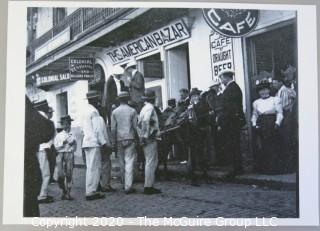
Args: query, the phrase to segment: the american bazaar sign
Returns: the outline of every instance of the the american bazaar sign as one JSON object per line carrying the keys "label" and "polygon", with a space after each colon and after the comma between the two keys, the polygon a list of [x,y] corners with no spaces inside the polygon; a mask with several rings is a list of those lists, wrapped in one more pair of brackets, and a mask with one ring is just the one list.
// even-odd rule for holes
{"label": "the american bazaar sign", "polygon": [[123,61],[128,60],[133,57],[143,54],[169,44],[183,40],[190,37],[190,34],[186,26],[182,20],[178,20],[162,28],[152,32],[144,36],[137,39],[131,41],[107,52],[107,56],[109,57],[113,64],[115,64]]}

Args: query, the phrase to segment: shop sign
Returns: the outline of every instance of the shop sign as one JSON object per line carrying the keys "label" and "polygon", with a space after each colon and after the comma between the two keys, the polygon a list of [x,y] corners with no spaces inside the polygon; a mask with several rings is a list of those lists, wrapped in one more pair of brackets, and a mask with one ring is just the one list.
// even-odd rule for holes
{"label": "shop sign", "polygon": [[93,58],[69,58],[69,64],[70,78],[72,79],[81,80],[85,80],[94,79],[94,64],[95,62]]}
{"label": "shop sign", "polygon": [[210,42],[210,50],[211,62],[213,77],[213,79],[217,79],[220,73],[229,70],[234,71],[234,64],[233,53],[232,38],[223,36],[218,33],[213,32],[215,33],[211,34],[209,38]]}
{"label": "shop sign", "polygon": [[154,60],[150,61],[146,61],[143,63],[144,67],[144,76],[150,78],[155,78],[159,79],[163,78],[163,71],[162,62],[159,60]]}
{"label": "shop sign", "polygon": [[225,36],[230,37],[241,37],[251,32],[256,26],[258,22],[259,16],[259,10],[255,10],[233,9],[214,9],[203,9],[203,13],[205,20],[210,27],[217,32]]}
{"label": "shop sign", "polygon": [[57,48],[65,44],[70,41],[70,26],[63,31],[57,35],[41,46],[35,49],[35,60],[36,60],[52,51]]}
{"label": "shop sign", "polygon": [[164,46],[183,40],[190,37],[190,34],[186,26],[182,20],[178,20],[162,28],[152,32],[144,36],[137,39],[131,41],[121,46],[114,49],[110,50],[107,54],[113,64],[116,64],[123,61],[128,60],[133,57],[149,52],[158,48]]}
{"label": "shop sign", "polygon": [[61,74],[57,74],[41,76],[37,74],[36,77],[36,86],[39,87],[47,86],[52,85],[58,83],[66,82],[70,81],[70,74],[68,73],[59,73]]}

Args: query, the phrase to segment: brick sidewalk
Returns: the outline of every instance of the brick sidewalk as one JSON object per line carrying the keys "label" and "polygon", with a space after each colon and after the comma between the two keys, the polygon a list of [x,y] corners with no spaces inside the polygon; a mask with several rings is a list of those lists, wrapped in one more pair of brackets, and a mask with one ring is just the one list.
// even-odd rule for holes
{"label": "brick sidewalk", "polygon": [[86,217],[94,216],[103,217],[117,216],[126,217],[136,217],[140,216],[155,217],[181,217],[185,216],[190,217],[206,217],[210,218],[219,217],[235,217],[239,218],[258,217],[296,217],[296,196],[295,191],[278,190],[274,190],[246,185],[225,183],[203,184],[199,187],[190,186],[186,181],[162,181],[156,183],[156,187],[161,188],[163,192],[162,194],[148,196],[143,194],[143,183],[135,183],[134,187],[139,191],[135,194],[125,195],[118,179],[113,179],[112,184],[118,191],[114,193],[107,193],[105,199],[93,201],[85,201],[85,169],[81,168],[74,168],[74,183],[71,194],[76,199],[73,201],[61,201],[60,196],[60,191],[57,184],[51,184],[49,187],[49,194],[55,197],[56,202],[49,204],[40,204],[41,217],[73,217],[71,216]]}

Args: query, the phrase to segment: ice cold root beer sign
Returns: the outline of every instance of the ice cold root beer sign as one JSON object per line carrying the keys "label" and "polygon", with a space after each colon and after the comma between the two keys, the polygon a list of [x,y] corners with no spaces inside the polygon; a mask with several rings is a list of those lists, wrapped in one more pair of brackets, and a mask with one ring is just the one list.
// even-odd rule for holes
{"label": "ice cold root beer sign", "polygon": [[259,10],[229,9],[203,9],[203,13],[205,20],[212,29],[217,32],[228,37],[241,37],[247,34],[253,30],[256,26],[258,22],[259,16]]}

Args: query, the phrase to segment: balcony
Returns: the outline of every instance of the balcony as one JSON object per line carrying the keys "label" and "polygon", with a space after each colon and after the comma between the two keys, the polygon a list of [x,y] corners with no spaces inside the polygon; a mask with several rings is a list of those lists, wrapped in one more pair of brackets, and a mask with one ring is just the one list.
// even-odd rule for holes
{"label": "balcony", "polygon": [[117,19],[121,15],[130,10],[129,8],[80,8],[74,12],[66,17],[51,29],[42,35],[38,38],[34,40],[28,45],[28,49],[30,53],[30,56],[27,60],[27,66],[31,64],[35,61],[35,50],[40,47],[44,45],[48,42],[67,29],[70,29],[70,41],[74,41],[81,35],[89,33],[99,27],[109,23]]}

